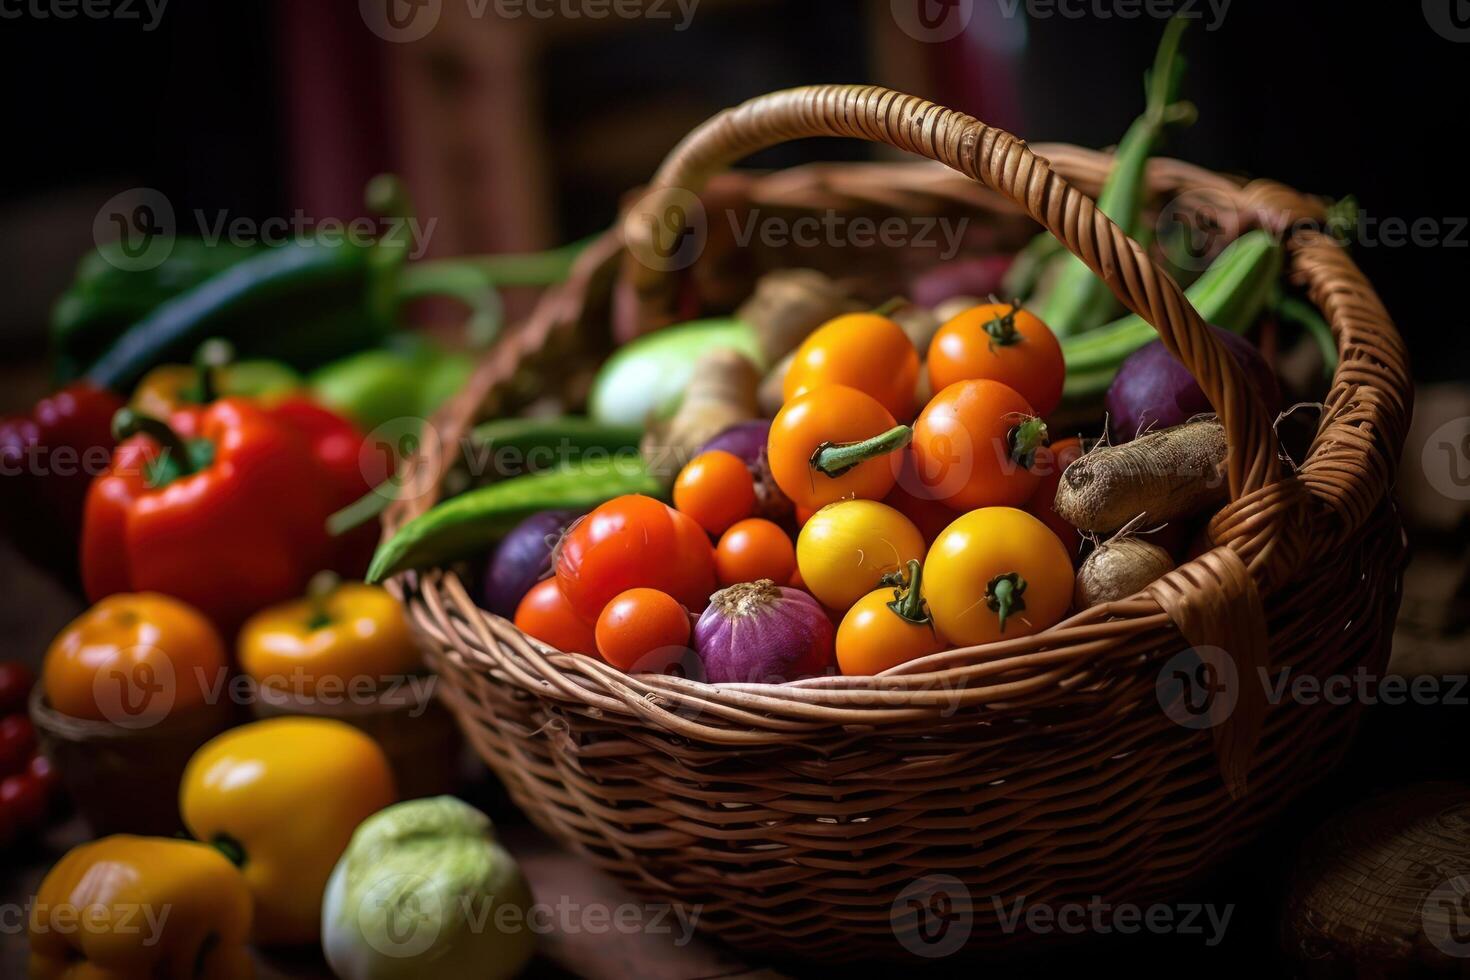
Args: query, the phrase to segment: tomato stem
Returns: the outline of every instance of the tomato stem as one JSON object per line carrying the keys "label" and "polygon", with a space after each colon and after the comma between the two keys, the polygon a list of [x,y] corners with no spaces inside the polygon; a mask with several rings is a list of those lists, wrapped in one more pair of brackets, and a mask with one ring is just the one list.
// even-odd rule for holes
{"label": "tomato stem", "polygon": [[990,339],[991,345],[1004,347],[1014,345],[1023,339],[1016,329],[1015,320],[1019,307],[1017,303],[1012,301],[1007,312],[991,319],[984,324],[983,328]]}
{"label": "tomato stem", "polygon": [[1040,417],[1025,420],[1011,429],[1009,435],[1012,460],[1028,470],[1032,467],[1037,451],[1047,444],[1049,432],[1045,423]]}
{"label": "tomato stem", "polygon": [[894,313],[903,308],[910,305],[911,301],[902,296],[894,296],[872,310],[872,314],[884,317],[889,317]]}
{"label": "tomato stem", "polygon": [[903,448],[912,439],[912,429],[905,425],[897,425],[883,433],[862,441],[837,444],[825,442],[818,446],[810,458],[810,465],[814,470],[832,478],[839,477],[864,462]]}
{"label": "tomato stem", "polygon": [[895,599],[886,606],[902,619],[911,624],[923,626],[930,625],[932,621],[922,594],[921,586],[922,572],[922,563],[917,559],[910,559],[907,564],[907,580],[899,573],[895,573]]}
{"label": "tomato stem", "polygon": [[246,860],[246,854],[243,845],[236,839],[230,835],[221,833],[214,836],[208,843],[229,860],[235,867],[243,867]]}
{"label": "tomato stem", "polygon": [[333,620],[327,609],[327,603],[341,584],[341,578],[335,571],[323,570],[313,575],[307,586],[307,598],[310,605],[311,614],[306,627],[311,630],[319,629],[331,624]]}
{"label": "tomato stem", "polygon": [[1004,632],[1007,619],[1012,614],[1026,609],[1023,597],[1027,583],[1018,573],[1010,572],[996,577],[988,583],[985,599],[988,608],[998,613],[1000,630]]}
{"label": "tomato stem", "polygon": [[220,397],[215,378],[215,371],[226,366],[234,359],[235,353],[233,346],[228,341],[221,338],[213,338],[202,343],[196,351],[193,364],[196,372],[196,384],[190,399],[200,404],[208,404]]}

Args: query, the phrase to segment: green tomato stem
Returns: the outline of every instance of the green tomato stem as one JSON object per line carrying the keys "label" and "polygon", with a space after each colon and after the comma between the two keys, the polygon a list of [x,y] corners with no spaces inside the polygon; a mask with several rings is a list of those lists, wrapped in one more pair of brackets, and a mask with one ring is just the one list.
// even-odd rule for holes
{"label": "green tomato stem", "polygon": [[235,867],[243,867],[247,859],[247,855],[243,846],[238,840],[227,834],[222,833],[214,836],[208,843],[229,860]]}
{"label": "green tomato stem", "polygon": [[1027,583],[1018,573],[1012,572],[998,576],[988,584],[985,600],[988,608],[998,613],[1000,629],[1003,634],[1009,615],[1026,609],[1023,597]]}
{"label": "green tomato stem", "polygon": [[308,583],[306,596],[312,610],[306,628],[313,630],[321,629],[331,624],[333,620],[327,610],[327,603],[341,584],[341,577],[330,569],[315,573]]}
{"label": "green tomato stem", "polygon": [[1042,418],[1031,418],[1018,424],[1009,432],[1009,438],[1012,460],[1028,469],[1032,466],[1037,451],[1048,443],[1048,429]]}
{"label": "green tomato stem", "polygon": [[814,451],[810,459],[812,469],[832,478],[839,477],[864,462],[904,448],[912,439],[912,429],[905,425],[897,425],[881,434],[858,442],[838,444],[824,442]]}
{"label": "green tomato stem", "polygon": [[1016,302],[1012,301],[1007,312],[990,320],[984,324],[983,328],[990,339],[992,345],[1004,347],[1014,345],[1023,339],[1016,329],[1015,324],[1015,317],[1020,308]]}
{"label": "green tomato stem", "polygon": [[932,621],[922,594],[921,584],[922,578],[922,563],[917,559],[910,559],[907,564],[907,580],[905,584],[901,579],[897,584],[895,590],[895,599],[887,604],[888,608],[905,621],[913,625],[928,626]]}
{"label": "green tomato stem", "polygon": [[199,404],[210,404],[219,397],[219,386],[216,382],[215,372],[227,366],[235,358],[235,351],[230,342],[222,338],[213,338],[202,343],[196,351],[193,363],[196,374],[196,386],[192,399]]}

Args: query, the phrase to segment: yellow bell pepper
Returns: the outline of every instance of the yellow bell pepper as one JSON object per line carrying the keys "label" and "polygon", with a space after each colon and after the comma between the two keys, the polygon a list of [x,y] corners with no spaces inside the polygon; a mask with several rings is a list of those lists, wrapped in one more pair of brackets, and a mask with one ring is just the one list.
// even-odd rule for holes
{"label": "yellow bell pepper", "polygon": [[128,980],[132,978],[195,978],[221,980],[252,977],[253,966],[245,945],[250,929],[253,900],[239,871],[216,849],[194,841],[117,835],[80,845],[66,854],[45,877],[32,904],[29,926],[31,977],[76,980]]}
{"label": "yellow bell pepper", "polygon": [[251,723],[224,733],[202,746],[187,765],[180,787],[180,810],[186,827],[198,839],[214,845],[232,857],[240,867],[255,901],[254,940],[267,946],[312,943],[319,938],[321,900],[328,877],[361,820],[396,801],[393,778],[384,752],[369,736],[344,723],[325,718],[285,717]]}
{"label": "yellow bell pepper", "polygon": [[264,686],[290,686],[310,696],[325,677],[342,686],[366,678],[377,684],[421,672],[423,666],[403,611],[392,595],[382,588],[359,582],[314,581],[309,597],[269,607],[246,621],[239,636],[239,658],[242,670]]}

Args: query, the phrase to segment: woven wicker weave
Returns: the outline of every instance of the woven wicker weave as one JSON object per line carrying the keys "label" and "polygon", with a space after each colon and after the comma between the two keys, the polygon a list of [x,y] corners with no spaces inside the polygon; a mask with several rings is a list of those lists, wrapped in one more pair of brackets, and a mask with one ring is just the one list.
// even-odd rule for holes
{"label": "woven wicker weave", "polygon": [[[1404,541],[1387,491],[1408,420],[1411,388],[1401,341],[1373,290],[1334,241],[1295,224],[1323,218],[1321,203],[1269,182],[1243,183],[1170,160],[1154,161],[1147,182],[1156,199],[1197,190],[1233,208],[1240,225],[1288,233],[1288,274],[1330,321],[1342,358],[1309,456],[1293,471],[1280,460],[1270,416],[1173,281],[1093,205],[1111,157],[1062,145],[1033,147],[963,114],[879,88],[828,86],[773,93],[716,116],[675,148],[631,217],[656,213],[670,187],[698,193],[720,168],[766,145],[806,136],[848,136],[885,143],[944,163],[807,167],[775,175],[720,178],[721,199],[765,206],[923,215],[958,210],[1034,218],[1104,278],[1125,306],[1147,318],[1198,379],[1227,427],[1231,502],[1210,524],[1215,548],[1132,598],[1088,610],[1039,635],[937,654],[874,678],[830,677],[782,685],[708,685],[673,676],[625,675],[593,658],[550,652],[476,607],[455,572],[408,573],[395,582],[466,735],[533,821],[649,898],[701,906],[700,927],[746,947],[825,959],[904,954],[934,935],[914,891],[937,887],[950,898],[969,953],[1048,938],[1004,923],[1015,903],[1136,902],[1171,895],[1228,854],[1342,756],[1359,708],[1267,701],[1257,669],[1316,675],[1382,670],[1399,594]],[[611,309],[623,302],[654,326],[671,317],[672,277],[637,261],[641,222],[631,220],[590,248],[572,277],[496,348],[437,422],[448,446],[481,414],[511,408],[514,389],[574,353],[606,349]],[[1170,721],[1157,692],[1172,658],[1190,648],[1226,650],[1239,678],[1234,710],[1197,729]],[[432,492],[390,511],[390,530],[432,504]],[[417,463],[439,478],[451,461],[433,454]]]}

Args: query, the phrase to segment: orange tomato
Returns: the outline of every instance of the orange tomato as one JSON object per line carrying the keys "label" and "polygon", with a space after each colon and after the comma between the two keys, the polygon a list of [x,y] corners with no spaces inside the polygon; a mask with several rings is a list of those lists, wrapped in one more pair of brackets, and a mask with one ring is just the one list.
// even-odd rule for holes
{"label": "orange tomato", "polygon": [[805,392],[825,384],[838,384],[855,388],[872,396],[896,418],[907,420],[913,418],[915,390],[920,364],[919,354],[901,327],[890,319],[875,313],[855,313],[837,317],[812,332],[797,349],[783,383],[783,401],[788,402]]}
{"label": "orange tomato", "polygon": [[53,640],[45,655],[42,674],[47,699],[55,710],[72,717],[126,724],[160,720],[174,713],[203,705],[228,666],[227,654],[217,630],[202,613],[180,600],[158,593],[118,593],[104,598],[72,622]]}
{"label": "orange tomato", "polygon": [[[880,500],[892,489],[898,464],[884,457],[902,446],[910,436],[907,427],[896,426],[893,415],[870,395],[844,385],[825,385],[804,392],[785,404],[772,423],[768,440],[768,463],[777,486],[799,508],[815,509],[844,498]],[[831,475],[819,468],[813,458],[819,449],[827,445],[851,448],[850,466]]]}
{"label": "orange tomato", "polygon": [[595,655],[598,650],[593,628],[578,616],[560,589],[555,578],[548,578],[538,583],[524,596],[516,609],[513,622],[524,633],[558,650]]}
{"label": "orange tomato", "polygon": [[1007,385],[987,380],[959,381],[938,393],[921,414],[913,429],[913,453],[919,483],[930,495],[960,512],[987,506],[1021,506],[1030,499],[1040,478],[1032,469],[1035,451],[1045,443],[1046,429],[1025,399]]}
{"label": "orange tomato", "polygon": [[1084,453],[1080,438],[1074,437],[1058,441],[1037,451],[1032,469],[1039,475],[1037,487],[1025,508],[1055,533],[1075,560],[1080,548],[1082,538],[1078,530],[1054,511],[1054,504],[1057,490],[1062,474],[1069,465]]}
{"label": "orange tomato", "polygon": [[1002,303],[976,306],[947,321],[931,340],[926,363],[933,392],[938,392],[962,380],[986,379],[1003,383],[1018,391],[1041,416],[1051,413],[1061,400],[1066,370],[1061,346],[1046,324],[1033,314],[1014,305]]}
{"label": "orange tomato", "polygon": [[724,586],[769,579],[780,585],[788,583],[797,567],[794,543],[782,528],[770,521],[757,518],[750,518],[734,524],[722,536],[716,548],[716,565],[720,583]]}
{"label": "orange tomato", "polygon": [[755,483],[745,462],[732,453],[719,450],[702,453],[689,462],[678,475],[672,493],[676,508],[693,519],[711,534],[721,534],[733,524],[753,514],[756,506]]}
{"label": "orange tomato", "polygon": [[841,673],[851,676],[871,676],[898,665],[942,650],[946,645],[937,632],[922,597],[921,563],[914,559],[909,564],[907,584],[897,588],[881,588],[868,593],[849,609],[838,628],[836,636],[836,656]]}
{"label": "orange tomato", "polygon": [[598,619],[595,630],[597,648],[607,662],[625,671],[644,670],[661,670],[667,663],[679,660],[687,648],[691,630],[688,611],[668,594],[649,588],[635,588],[619,594],[604,609]]}

